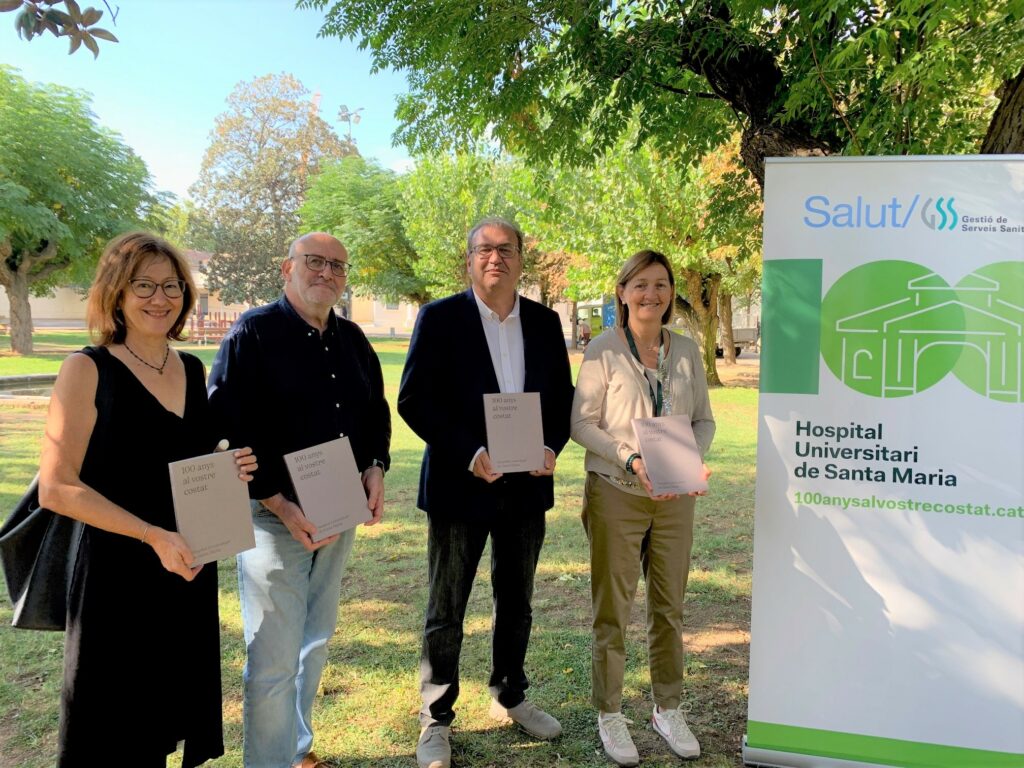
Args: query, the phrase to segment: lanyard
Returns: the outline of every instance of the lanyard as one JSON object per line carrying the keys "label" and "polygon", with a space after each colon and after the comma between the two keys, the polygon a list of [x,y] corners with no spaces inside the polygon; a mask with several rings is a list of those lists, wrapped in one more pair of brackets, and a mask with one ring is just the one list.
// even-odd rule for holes
{"label": "lanyard", "polygon": [[[659,343],[658,356],[658,363],[656,379],[657,381],[657,394],[650,382],[648,377],[644,374],[644,378],[648,385],[651,400],[655,416],[660,416],[663,408],[663,388],[661,376],[661,371],[664,360],[664,344],[663,339],[660,335],[661,342]],[[624,329],[629,346],[633,355],[640,364],[644,368],[633,336],[627,324]]]}

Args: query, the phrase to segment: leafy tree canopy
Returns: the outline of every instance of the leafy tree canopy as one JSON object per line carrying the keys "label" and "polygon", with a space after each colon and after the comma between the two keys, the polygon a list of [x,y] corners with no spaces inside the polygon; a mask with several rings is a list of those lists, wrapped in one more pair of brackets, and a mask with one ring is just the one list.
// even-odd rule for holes
{"label": "leafy tree canopy", "polygon": [[0,284],[6,289],[11,303],[11,342],[15,352],[31,352],[31,317],[28,299],[30,292],[44,293],[60,282],[87,284],[103,243],[122,231],[145,223],[161,200],[150,191],[151,178],[143,161],[114,133],[97,125],[87,97],[63,87],[27,82],[11,68],[0,66],[0,201]]}
{"label": "leafy tree canopy", "polygon": [[[508,195],[517,174],[524,172],[511,161],[472,153],[461,153],[454,155],[441,155],[418,158],[415,169],[401,179],[401,196],[398,203],[407,237],[419,257],[413,266],[414,272],[426,285],[431,296],[443,296],[466,289],[465,253],[466,236],[470,228],[486,216],[500,216],[516,221],[518,210]],[[527,267],[523,275],[530,275]]]}
{"label": "leafy tree canopy", "polygon": [[407,238],[399,209],[400,183],[396,173],[382,167],[375,161],[356,156],[349,156],[328,165],[314,179],[300,212],[304,230],[326,231],[338,237],[346,247],[355,270],[349,282],[355,293],[405,299],[420,305],[434,298],[427,289],[426,281],[416,272],[417,254]]}
{"label": "leafy tree canopy", "polygon": [[257,303],[273,299],[280,293],[280,264],[292,239],[298,234],[299,214],[309,183],[324,163],[354,152],[354,147],[341,141],[320,115],[318,99],[309,99],[307,89],[290,74],[269,75],[238,84],[228,98],[228,110],[217,117],[201,167],[199,179],[190,190],[199,215],[195,220],[204,229],[194,237],[212,243],[215,253],[208,266],[208,287],[219,292],[226,302]]}
{"label": "leafy tree canopy", "polygon": [[570,265],[568,294],[574,299],[591,299],[611,294],[621,265],[635,251],[651,248],[665,253],[674,264],[677,282],[677,314],[704,349],[704,361],[710,383],[719,383],[715,365],[715,344],[719,311],[732,292],[750,289],[759,271],[760,193],[749,174],[738,165],[735,140],[708,153],[699,165],[690,165],[648,143],[634,149],[635,125],[632,132],[588,167],[570,168],[556,164],[536,173],[533,196],[519,202],[531,232],[538,236],[538,250],[576,254]]}
{"label": "leafy tree canopy", "polygon": [[[408,3],[401,0],[299,0],[299,6],[325,11],[322,35],[354,38],[371,51],[376,67],[407,70],[412,91],[399,102],[397,138],[418,153],[446,148],[490,135],[513,153],[542,161],[556,156],[572,165],[601,156],[639,119],[636,145],[652,142],[664,150],[702,155],[740,130],[744,165],[761,181],[765,156],[839,152],[873,154],[976,152],[997,104],[996,91],[1005,80],[1004,102],[1024,87],[1016,76],[1024,60],[1024,11],[1019,0],[947,0],[941,3],[901,0],[890,3],[858,0],[811,0],[767,7],[749,0],[624,1],[520,0],[498,3],[452,0],[435,3]],[[1020,125],[1024,99],[1019,101],[1005,126]]]}

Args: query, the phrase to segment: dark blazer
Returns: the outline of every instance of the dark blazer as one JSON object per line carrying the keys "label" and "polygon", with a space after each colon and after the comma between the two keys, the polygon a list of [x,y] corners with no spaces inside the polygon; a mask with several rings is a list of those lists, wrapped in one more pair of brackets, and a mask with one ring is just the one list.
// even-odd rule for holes
{"label": "dark blazer", "polygon": [[[418,506],[432,516],[473,516],[493,510],[503,497],[525,511],[544,511],[554,506],[553,479],[521,473],[507,474],[491,485],[473,475],[468,468],[473,455],[487,443],[483,395],[500,392],[477,304],[471,290],[423,306],[418,316],[402,377],[397,412],[426,444],[420,475]],[[545,445],[558,454],[568,441],[573,390],[566,347],[558,314],[542,305],[520,296],[520,319],[523,331],[525,370],[524,391],[540,393]]]}

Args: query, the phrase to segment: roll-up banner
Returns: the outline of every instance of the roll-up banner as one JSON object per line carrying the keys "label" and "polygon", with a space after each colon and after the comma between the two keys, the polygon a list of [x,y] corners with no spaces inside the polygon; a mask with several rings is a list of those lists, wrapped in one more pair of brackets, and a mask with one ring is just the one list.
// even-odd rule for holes
{"label": "roll-up banner", "polygon": [[937,768],[1024,767],[1024,225],[1024,156],[803,159],[769,159],[766,169],[760,413],[759,417],[749,704],[744,760],[751,765],[808,767],[892,765]]}

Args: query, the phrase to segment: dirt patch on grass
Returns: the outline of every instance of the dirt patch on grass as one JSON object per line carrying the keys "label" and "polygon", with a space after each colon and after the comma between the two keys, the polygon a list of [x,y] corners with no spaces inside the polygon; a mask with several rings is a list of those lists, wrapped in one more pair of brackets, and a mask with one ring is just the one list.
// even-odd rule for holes
{"label": "dirt patch on grass", "polygon": [[14,743],[18,735],[17,725],[14,721],[16,715],[0,718],[0,768],[16,768],[27,764],[32,756],[29,752],[15,747]]}
{"label": "dirt patch on grass", "polygon": [[725,386],[730,387],[758,388],[759,382],[760,362],[759,355],[745,351],[737,360],[735,365],[730,365],[719,359],[716,367],[720,378]]}

